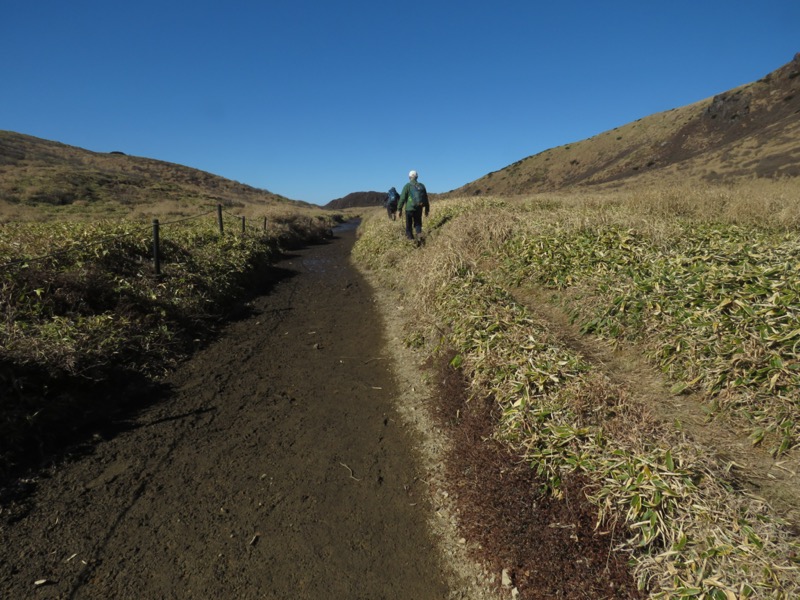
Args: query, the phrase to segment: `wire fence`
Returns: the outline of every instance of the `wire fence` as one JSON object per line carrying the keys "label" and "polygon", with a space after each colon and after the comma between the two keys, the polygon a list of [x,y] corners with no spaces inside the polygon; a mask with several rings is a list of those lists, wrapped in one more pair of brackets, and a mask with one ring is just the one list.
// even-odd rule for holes
{"label": "wire fence", "polygon": [[[173,225],[201,218],[216,213],[217,217],[217,225],[220,235],[225,235],[225,216],[235,219],[240,225],[240,231],[242,235],[246,234],[249,228],[254,230],[258,227],[248,224],[245,216],[232,213],[224,210],[222,204],[217,204],[215,209],[192,215],[164,222],[156,218],[152,222],[152,254],[154,271],[156,275],[161,275],[161,227]],[[89,242],[78,243],[69,248],[34,257],[22,257],[0,264],[0,270],[21,266],[63,256],[79,250],[86,250],[106,243],[113,240],[126,238],[131,236],[138,231],[144,231],[150,228],[143,225],[141,229],[137,229],[123,234],[112,234],[100,237]],[[267,227],[267,217],[264,216],[261,231],[266,233]]]}

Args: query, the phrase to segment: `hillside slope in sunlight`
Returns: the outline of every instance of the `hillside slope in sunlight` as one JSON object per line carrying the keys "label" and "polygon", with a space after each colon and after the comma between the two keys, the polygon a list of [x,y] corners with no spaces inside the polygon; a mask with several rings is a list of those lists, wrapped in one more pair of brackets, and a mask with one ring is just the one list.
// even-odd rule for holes
{"label": "hillside slope in sunlight", "polygon": [[552,191],[585,186],[602,186],[649,182],[680,177],[682,181],[732,182],[744,179],[800,177],[800,53],[792,61],[759,80],[690,105],[655,114],[584,140],[549,149],[491,173],[450,192],[446,196],[509,195]]}
{"label": "hillside slope in sunlight", "polygon": [[295,207],[311,207],[308,203],[293,200],[203,171],[168,162],[127,155],[121,152],[100,153],[9,131],[0,131],[0,206],[5,214],[17,214],[27,210],[55,207],[73,207],[82,211],[94,209],[102,213],[129,212],[181,212],[212,204],[238,208],[244,212],[278,206]]}

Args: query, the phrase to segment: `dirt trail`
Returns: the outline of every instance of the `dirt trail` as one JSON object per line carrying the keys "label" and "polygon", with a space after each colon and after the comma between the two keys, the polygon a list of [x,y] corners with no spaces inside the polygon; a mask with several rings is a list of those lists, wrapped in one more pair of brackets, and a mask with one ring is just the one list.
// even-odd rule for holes
{"label": "dirt trail", "polygon": [[0,512],[0,598],[220,598],[430,599],[477,597],[454,587],[453,576],[427,523],[434,509],[420,476],[414,429],[406,427],[392,402],[403,392],[391,372],[380,323],[368,286],[348,261],[355,228],[340,228],[331,243],[298,250],[271,271],[276,280],[270,292],[251,301],[245,314],[163,383],[149,409],[122,419],[43,473],[5,491]]}

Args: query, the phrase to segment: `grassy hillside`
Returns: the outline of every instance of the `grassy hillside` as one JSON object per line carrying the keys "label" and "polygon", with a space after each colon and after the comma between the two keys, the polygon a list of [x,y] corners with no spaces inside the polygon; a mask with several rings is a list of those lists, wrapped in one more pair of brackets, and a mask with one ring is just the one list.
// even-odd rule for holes
{"label": "grassy hillside", "polygon": [[[465,387],[465,403],[451,407],[446,419],[457,421],[476,407],[488,406],[494,422],[491,437],[512,451],[511,463],[531,466],[541,487],[531,486],[527,511],[544,504],[540,489],[557,498],[577,482],[594,505],[599,529],[614,536],[614,551],[630,557],[640,586],[652,598],[796,598],[800,593],[800,512],[799,457],[800,371],[800,289],[797,284],[800,212],[800,188],[796,181],[755,181],[739,186],[652,186],[649,190],[540,194],[518,197],[453,198],[433,204],[425,244],[419,248],[404,240],[402,228],[376,212],[365,224],[354,256],[376,288],[394,291],[386,307],[419,306],[425,309],[406,313],[405,342],[417,350],[419,363],[446,362]],[[536,555],[520,557],[509,551],[504,564],[515,564],[515,581],[524,597],[537,563]],[[497,548],[536,547],[526,537],[524,510]],[[502,472],[459,475],[474,496],[481,494],[483,480],[502,478]],[[474,547],[488,547],[495,532],[478,528],[463,533]],[[435,399],[435,406],[449,405],[450,389],[447,397]]]}
{"label": "grassy hillside", "polygon": [[[548,150],[472,182],[433,203],[422,248],[406,243],[401,226],[376,207],[362,229],[354,256],[372,282],[395,295],[386,310],[418,305],[406,324],[406,342],[424,360],[442,361],[461,378],[468,401],[449,417],[456,422],[473,401],[492,407],[493,437],[539,477],[528,507],[542,490],[558,499],[567,482],[579,481],[616,553],[629,557],[641,588],[653,598],[792,598],[800,596],[800,488],[798,484],[800,433],[800,292],[797,281],[800,216],[800,56],[762,80],[698,103],[647,117],[590,139]],[[4,325],[0,333],[0,475],[22,456],[47,450],[55,432],[79,427],[127,384],[140,390],[192,348],[241,297],[250,279],[289,243],[324,236],[335,214],[180,165],[111,153],[95,153],[14,133],[0,131],[0,272]],[[157,277],[151,269],[150,231],[141,222],[150,216],[175,217],[165,238],[165,272]],[[192,220],[220,203],[231,221],[221,236],[212,219]],[[266,216],[266,225],[237,235],[241,214],[258,224]],[[520,568],[516,581],[524,593],[525,571]],[[478,473],[470,484],[497,474]],[[89,393],[111,383],[102,395]]]}
{"label": "grassy hillside", "polygon": [[753,178],[800,177],[800,53],[791,62],[758,81],[693,104],[649,116],[590,138],[547,150],[519,161],[450,192],[448,196],[511,195],[585,187],[648,185],[678,178],[698,182],[735,182]]}
{"label": "grassy hillside", "polygon": [[48,218],[55,214],[63,218],[72,215],[82,216],[136,218],[154,215],[180,215],[197,213],[199,208],[219,204],[246,215],[261,214],[268,210],[312,208],[311,204],[295,201],[196,169],[162,161],[125,155],[119,152],[98,153],[13,132],[0,131],[0,221]]}

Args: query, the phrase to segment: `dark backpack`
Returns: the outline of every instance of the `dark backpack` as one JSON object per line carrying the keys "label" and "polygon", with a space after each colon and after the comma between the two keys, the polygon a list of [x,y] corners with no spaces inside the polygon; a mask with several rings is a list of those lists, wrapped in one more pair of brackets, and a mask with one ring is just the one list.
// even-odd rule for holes
{"label": "dark backpack", "polygon": [[396,190],[392,189],[388,192],[384,204],[387,209],[392,212],[396,211],[398,203],[399,198],[399,194],[397,194]]}
{"label": "dark backpack", "polygon": [[416,209],[424,204],[423,197],[423,189],[421,185],[417,182],[410,182],[410,190],[411,209]]}

